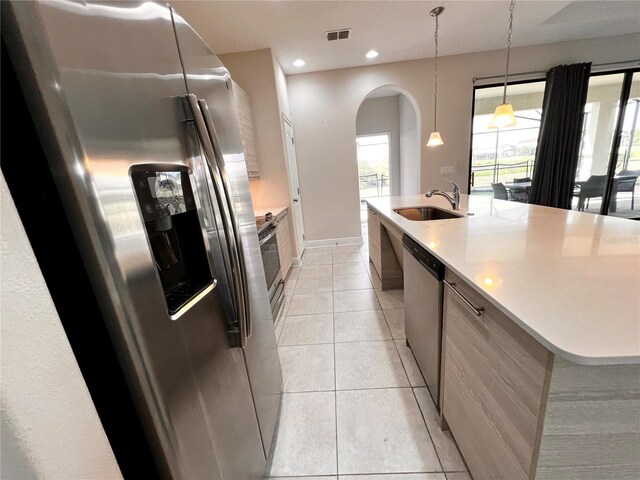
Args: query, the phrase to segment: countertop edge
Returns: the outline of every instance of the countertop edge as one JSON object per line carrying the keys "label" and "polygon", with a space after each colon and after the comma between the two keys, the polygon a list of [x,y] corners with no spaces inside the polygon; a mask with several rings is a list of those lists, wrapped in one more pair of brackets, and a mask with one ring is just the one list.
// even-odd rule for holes
{"label": "countertop edge", "polygon": [[430,253],[444,263],[447,268],[466,281],[471,288],[485,299],[490,302],[511,320],[513,321],[537,341],[553,353],[560,356],[566,360],[576,364],[588,366],[625,365],[640,364],[640,355],[624,356],[615,356],[599,357],[585,356],[565,350],[554,344],[544,337],[527,323],[515,315],[505,307],[487,292],[481,289],[478,289],[474,282],[461,272],[450,264],[446,259],[431,249],[420,240],[407,231],[392,218],[368,201],[366,200],[367,205],[404,233],[414,240]]}
{"label": "countertop edge", "polygon": [[254,214],[257,218],[259,216],[263,216],[267,213],[272,213],[275,218],[288,209],[288,206],[271,206],[273,207],[259,208],[254,208]]}

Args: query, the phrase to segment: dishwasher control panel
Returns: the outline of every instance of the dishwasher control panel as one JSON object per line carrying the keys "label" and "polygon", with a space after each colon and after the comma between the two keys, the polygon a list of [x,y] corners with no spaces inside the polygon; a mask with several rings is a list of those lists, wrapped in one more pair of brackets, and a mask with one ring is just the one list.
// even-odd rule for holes
{"label": "dishwasher control panel", "polygon": [[417,260],[435,277],[439,280],[444,280],[445,266],[436,257],[431,254],[408,235],[404,234],[402,240],[404,248],[411,253],[413,257]]}

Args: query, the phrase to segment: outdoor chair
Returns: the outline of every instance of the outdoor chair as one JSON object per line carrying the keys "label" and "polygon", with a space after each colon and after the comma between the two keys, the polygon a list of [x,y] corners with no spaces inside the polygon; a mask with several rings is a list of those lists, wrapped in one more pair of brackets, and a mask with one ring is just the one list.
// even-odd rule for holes
{"label": "outdoor chair", "polygon": [[[513,201],[524,203],[529,203],[530,185],[523,190],[513,188],[510,193],[511,199]],[[523,177],[521,178],[513,178],[512,184],[523,183],[531,183],[532,179],[529,177]]]}
{"label": "outdoor chair", "polygon": [[505,200],[509,200],[509,193],[503,183],[491,183],[492,191],[493,189],[493,194],[495,199]]}
{"label": "outdoor chair", "polygon": [[620,177],[627,177],[625,178],[619,178],[616,183],[617,187],[617,193],[624,192],[631,192],[631,210],[635,209],[634,208],[634,197],[635,185],[640,174],[640,170],[622,170],[615,176]]}
{"label": "outdoor chair", "polygon": [[606,180],[606,175],[592,175],[581,185],[578,194],[578,211],[584,211],[585,207],[585,200],[587,209],[589,206],[589,198],[595,198],[602,197],[604,192]]}

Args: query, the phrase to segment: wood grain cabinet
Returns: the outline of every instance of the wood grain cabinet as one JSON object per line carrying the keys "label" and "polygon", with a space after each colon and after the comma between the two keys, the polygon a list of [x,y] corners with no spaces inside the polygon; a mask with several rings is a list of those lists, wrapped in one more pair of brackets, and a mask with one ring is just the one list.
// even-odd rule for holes
{"label": "wood grain cabinet", "polygon": [[535,478],[536,458],[539,440],[540,421],[544,416],[544,405],[554,356],[544,347],[451,272],[446,273],[444,311],[443,414],[475,479],[514,480]]}
{"label": "wood grain cabinet", "polygon": [[443,350],[441,395],[443,424],[448,425],[475,480],[568,480],[633,479],[640,478],[640,365],[580,365],[555,355],[452,272],[447,271],[444,299]]}
{"label": "wood grain cabinet", "polygon": [[368,230],[369,252],[369,258],[380,278],[382,274],[381,261],[380,229],[379,215],[370,207],[368,207]]}
{"label": "wood grain cabinet", "polygon": [[233,87],[233,91],[239,119],[242,143],[245,156],[247,172],[250,178],[260,178],[260,167],[255,138],[255,125],[250,100],[248,94],[236,83],[232,79]]}
{"label": "wood grain cabinet", "polygon": [[[368,206],[368,225],[369,257],[380,280],[381,290],[399,289],[403,288],[401,231],[391,225],[386,226],[382,223],[379,213],[372,208]],[[394,229],[391,233],[388,229]]]}
{"label": "wood grain cabinet", "polygon": [[279,257],[281,268],[281,274],[283,279],[287,279],[286,278],[291,266],[293,258],[293,250],[291,240],[291,232],[289,220],[288,209],[286,209],[276,217],[276,241],[277,239]]}

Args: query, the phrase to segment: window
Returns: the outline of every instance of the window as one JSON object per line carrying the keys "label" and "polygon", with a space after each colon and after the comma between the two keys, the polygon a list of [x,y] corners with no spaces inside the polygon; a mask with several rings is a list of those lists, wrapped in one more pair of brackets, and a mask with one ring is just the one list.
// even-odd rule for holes
{"label": "window", "polygon": [[[613,215],[640,219],[640,73],[637,69],[618,72],[596,73],[590,77],[572,204],[574,210]],[[490,129],[488,126],[496,106],[502,102],[503,86],[475,87],[474,92],[474,113],[472,124],[470,179],[470,193],[527,202],[528,198],[527,182],[533,175],[535,156],[541,120],[545,81],[538,80],[509,84],[507,92],[508,100],[514,107],[518,125],[504,129]]]}
{"label": "window", "polygon": [[[640,170],[640,92],[636,92],[635,98],[630,98],[627,104],[623,126],[620,148],[618,154],[616,170],[617,174],[621,170]],[[634,85],[636,90],[640,89],[640,80],[637,73],[634,77]]]}
{"label": "window", "polygon": [[[581,211],[606,214],[628,218],[640,218],[640,206],[635,201],[640,194],[640,188],[637,181],[640,174],[640,94],[640,78],[638,72],[629,71],[610,74],[595,74],[590,78],[578,167],[576,173],[576,178],[572,208]],[[622,113],[620,105],[627,105]]]}
{"label": "window", "polygon": [[629,218],[640,218],[640,205],[636,204],[636,199],[640,204],[640,184],[639,180],[640,174],[640,72],[635,72],[631,78],[629,92],[620,133],[620,143],[617,151],[611,195],[608,211],[610,215],[621,216]]}
{"label": "window", "polygon": [[389,160],[390,152],[389,148],[390,138],[390,134],[361,135],[356,137],[357,149],[357,156],[360,186],[360,195],[361,201],[366,198],[385,196],[389,196]]}
{"label": "window", "polygon": [[493,195],[492,184],[508,184],[517,179],[526,179],[532,176],[541,116],[545,82],[539,81],[508,85],[508,100],[514,107],[514,112],[518,122],[516,126],[503,129],[492,129],[488,127],[496,106],[502,102],[503,86],[476,87],[475,92],[473,125],[472,127],[471,176],[471,194]]}
{"label": "window", "polygon": [[603,197],[605,190],[609,162],[616,124],[616,120],[619,114],[619,102],[624,79],[624,73],[602,75],[593,75],[589,80],[588,90],[580,151],[576,174],[574,195],[571,209],[596,213],[600,212]]}

